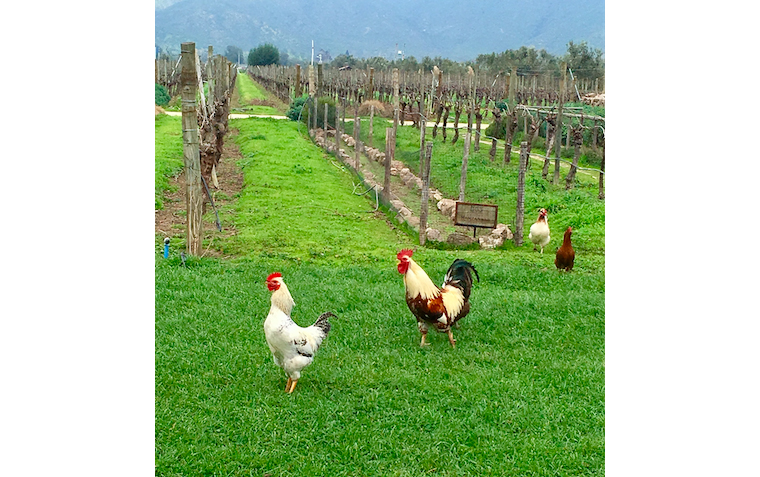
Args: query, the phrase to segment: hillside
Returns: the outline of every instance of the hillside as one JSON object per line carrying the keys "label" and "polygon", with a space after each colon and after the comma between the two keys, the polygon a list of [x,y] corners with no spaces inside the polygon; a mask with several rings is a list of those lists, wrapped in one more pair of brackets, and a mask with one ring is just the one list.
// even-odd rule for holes
{"label": "hillside", "polygon": [[155,30],[156,45],[173,53],[177,53],[182,42],[193,41],[202,49],[211,44],[216,52],[222,53],[228,45],[237,46],[246,51],[267,41],[292,57],[310,59],[312,39],[316,51],[322,49],[334,56],[347,52],[356,57],[382,56],[391,59],[397,45],[406,55],[419,59],[439,56],[457,61],[471,60],[481,54],[533,46],[559,56],[565,52],[568,41],[587,41],[590,47],[604,49],[604,27],[605,9],[603,0],[584,1],[574,0],[558,3],[551,0],[515,0],[511,2],[481,2],[464,9],[462,2],[451,0],[421,0],[403,7],[396,3],[330,0],[319,3],[319,9],[314,13],[314,3],[303,0],[289,0],[274,2],[258,0],[222,0],[211,3],[200,0],[163,0],[156,3]]}

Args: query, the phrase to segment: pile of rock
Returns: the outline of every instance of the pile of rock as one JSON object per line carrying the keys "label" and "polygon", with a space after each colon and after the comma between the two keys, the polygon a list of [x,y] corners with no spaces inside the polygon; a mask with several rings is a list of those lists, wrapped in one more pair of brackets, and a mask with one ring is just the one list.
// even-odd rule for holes
{"label": "pile of rock", "polygon": [[[428,227],[426,231],[426,240],[444,242],[455,245],[468,245],[476,242],[475,238],[462,232],[454,232],[447,236],[440,230]],[[499,224],[489,234],[479,237],[477,241],[482,248],[494,248],[502,245],[504,241],[512,239],[513,235],[507,224]],[[394,159],[391,164],[391,175],[399,177],[403,184],[412,189],[422,189],[422,180],[400,161]],[[390,202],[392,209],[397,211],[395,219],[400,223],[406,223],[418,231],[421,220],[396,196],[392,194]],[[436,202],[437,208],[441,213],[453,222],[456,212],[456,201],[445,198],[439,190],[430,188],[429,197]],[[361,166],[361,162],[357,165],[352,157],[343,149],[338,149],[338,155],[343,161],[357,168],[362,175],[367,186],[375,188],[380,194],[383,189],[382,184],[377,182],[373,173]],[[335,143],[334,139],[327,140],[322,128],[310,131],[317,145],[329,152],[335,152]],[[375,148],[365,146],[364,151],[369,159],[384,165],[386,158],[385,153]],[[356,143],[353,137],[343,133],[341,138],[350,147],[354,147]]]}
{"label": "pile of rock", "polygon": [[494,248],[499,247],[503,244],[505,240],[512,240],[512,232],[506,224],[497,224],[495,229],[491,230],[490,234],[477,238],[481,248]]}

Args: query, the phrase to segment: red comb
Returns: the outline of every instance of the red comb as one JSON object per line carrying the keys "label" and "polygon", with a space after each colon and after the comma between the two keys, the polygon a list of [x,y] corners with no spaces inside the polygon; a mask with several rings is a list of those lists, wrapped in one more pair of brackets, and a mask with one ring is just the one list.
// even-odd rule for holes
{"label": "red comb", "polygon": [[281,278],[282,276],[280,272],[276,272],[271,274],[267,277],[267,281],[271,281],[276,278]]}
{"label": "red comb", "polygon": [[399,260],[404,256],[411,257],[413,254],[413,250],[409,249],[402,249],[397,255],[397,259]]}

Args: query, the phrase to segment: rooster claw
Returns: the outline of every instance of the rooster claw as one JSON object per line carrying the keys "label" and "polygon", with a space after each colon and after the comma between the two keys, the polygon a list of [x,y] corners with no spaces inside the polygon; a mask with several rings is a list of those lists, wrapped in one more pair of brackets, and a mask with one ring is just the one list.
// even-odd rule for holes
{"label": "rooster claw", "polygon": [[452,333],[450,329],[448,332],[449,341],[453,349],[455,347],[456,339],[455,340]]}

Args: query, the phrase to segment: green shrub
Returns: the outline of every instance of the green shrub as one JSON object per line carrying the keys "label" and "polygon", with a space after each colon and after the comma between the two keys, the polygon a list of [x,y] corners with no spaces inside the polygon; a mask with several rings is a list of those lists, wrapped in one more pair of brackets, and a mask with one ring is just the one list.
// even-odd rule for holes
{"label": "green shrub", "polygon": [[159,84],[155,84],[155,104],[159,106],[163,106],[169,103],[171,98],[167,90],[164,86]]}
{"label": "green shrub", "polygon": [[[334,128],[336,123],[336,112],[335,99],[328,97],[320,97],[317,101],[318,112],[317,113],[317,128],[324,128],[324,105],[328,104],[328,117],[327,121],[329,126]],[[297,98],[291,105],[286,115],[292,120],[297,121],[300,113],[300,120],[308,125],[309,113],[312,105],[307,96],[302,96],[301,98]]]}
{"label": "green shrub", "polygon": [[308,98],[307,94],[302,96],[294,99],[291,103],[287,112],[286,111],[286,115],[290,120],[294,121],[298,121],[301,117],[302,109]]}

